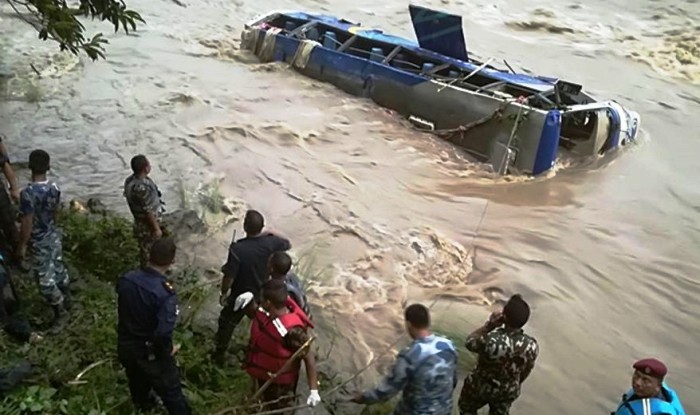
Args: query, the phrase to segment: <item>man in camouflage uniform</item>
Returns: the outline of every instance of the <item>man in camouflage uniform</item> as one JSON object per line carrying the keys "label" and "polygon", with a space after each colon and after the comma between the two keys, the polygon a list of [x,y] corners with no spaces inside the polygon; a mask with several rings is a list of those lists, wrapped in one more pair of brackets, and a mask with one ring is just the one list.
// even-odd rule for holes
{"label": "man in camouflage uniform", "polygon": [[47,172],[50,167],[50,157],[48,153],[42,150],[35,150],[30,153],[29,160],[29,167],[32,172],[32,181],[20,193],[20,210],[22,217],[20,240],[17,251],[18,258],[25,258],[28,243],[31,248],[33,273],[38,283],[41,294],[54,310],[54,318],[50,332],[56,333],[62,329],[68,321],[69,317],[67,309],[70,298],[69,289],[69,276],[63,260],[62,251],[62,235],[56,224],[57,211],[59,206],[61,193],[57,184],[47,179]]}
{"label": "man in camouflage uniform", "polygon": [[413,341],[410,345],[401,351],[391,372],[377,388],[354,395],[353,402],[367,404],[388,400],[402,390],[402,398],[393,411],[393,415],[451,415],[453,406],[453,391],[457,383],[457,354],[451,340],[429,333],[430,319],[428,308],[419,304],[414,304],[406,308],[405,313],[406,328]]}
{"label": "man in camouflage uniform", "polygon": [[124,185],[124,193],[131,212],[134,217],[134,235],[139,246],[139,258],[142,269],[147,265],[150,249],[153,242],[163,236],[164,231],[160,222],[163,209],[163,204],[161,200],[161,194],[157,186],[148,176],[151,170],[150,162],[143,154],[132,157],[131,164],[133,174],[126,179]]}
{"label": "man in camouflage uniform", "polygon": [[528,304],[517,294],[509,299],[502,312],[493,313],[485,324],[467,337],[466,344],[467,349],[478,354],[477,367],[466,377],[459,401],[460,415],[475,415],[482,406],[489,405],[489,415],[508,415],[511,404],[519,397],[521,385],[532,371],[539,352],[539,346],[535,339],[525,334],[522,329],[529,319],[530,311]]}

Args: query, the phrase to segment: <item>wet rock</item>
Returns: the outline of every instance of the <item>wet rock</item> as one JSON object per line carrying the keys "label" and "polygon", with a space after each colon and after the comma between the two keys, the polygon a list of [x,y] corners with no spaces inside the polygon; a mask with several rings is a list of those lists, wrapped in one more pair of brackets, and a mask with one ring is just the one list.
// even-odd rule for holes
{"label": "wet rock", "polygon": [[72,212],[76,212],[85,214],[89,214],[104,215],[110,213],[108,209],[100,199],[96,198],[88,198],[86,201],[76,198],[69,201],[69,208]]}
{"label": "wet rock", "polygon": [[165,227],[172,232],[177,235],[205,234],[208,232],[209,228],[206,222],[193,210],[180,210],[168,213],[163,216],[162,221]]}
{"label": "wet rock", "polygon": [[106,207],[103,202],[99,199],[95,198],[89,198],[87,201],[87,208],[90,213],[95,214],[99,214],[103,215],[108,213],[108,211]]}
{"label": "wet rock", "polygon": [[85,206],[80,200],[76,199],[72,199],[69,203],[70,210],[74,212],[85,213],[89,212],[88,211],[88,210]]}

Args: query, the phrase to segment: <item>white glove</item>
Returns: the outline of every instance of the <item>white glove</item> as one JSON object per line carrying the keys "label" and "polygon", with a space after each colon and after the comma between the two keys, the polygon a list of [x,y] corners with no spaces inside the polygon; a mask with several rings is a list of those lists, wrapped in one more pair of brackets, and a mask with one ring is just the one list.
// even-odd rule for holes
{"label": "white glove", "polygon": [[313,407],[317,405],[321,402],[321,398],[318,392],[318,390],[311,390],[306,402],[309,406]]}
{"label": "white glove", "polygon": [[234,311],[237,311],[242,309],[246,307],[253,299],[253,293],[249,292],[245,292],[237,297],[235,300],[234,305]]}

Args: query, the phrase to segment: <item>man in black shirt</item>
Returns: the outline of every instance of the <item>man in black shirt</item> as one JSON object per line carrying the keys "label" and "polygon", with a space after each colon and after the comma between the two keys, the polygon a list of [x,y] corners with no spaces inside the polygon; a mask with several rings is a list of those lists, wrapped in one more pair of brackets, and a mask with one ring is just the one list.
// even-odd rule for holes
{"label": "man in black shirt", "polygon": [[227,261],[222,268],[223,276],[221,287],[220,303],[223,307],[218,322],[218,329],[216,335],[216,347],[212,357],[217,364],[223,365],[231,337],[235,328],[244,315],[243,310],[234,311],[234,301],[241,293],[252,292],[257,302],[260,302],[260,289],[269,276],[267,267],[269,258],[272,253],[278,251],[287,251],[292,247],[289,240],[269,232],[263,232],[264,224],[264,218],[258,211],[250,210],[246,212],[243,226],[246,233],[246,237],[237,241],[233,241],[229,248]]}

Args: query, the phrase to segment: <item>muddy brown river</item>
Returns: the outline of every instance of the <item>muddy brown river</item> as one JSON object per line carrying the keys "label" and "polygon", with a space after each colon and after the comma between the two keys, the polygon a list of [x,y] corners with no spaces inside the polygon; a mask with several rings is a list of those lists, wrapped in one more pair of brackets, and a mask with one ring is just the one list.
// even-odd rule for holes
{"label": "muddy brown river", "polygon": [[[632,361],[649,356],[661,358],[669,367],[668,383],[679,392],[688,414],[700,413],[700,358],[696,350],[700,340],[700,188],[697,183],[700,148],[700,3],[696,0],[560,2],[552,6],[536,0],[425,1],[418,4],[463,14],[467,45],[481,57],[506,58],[512,67],[579,83],[599,97],[615,99],[642,114],[640,143],[596,160],[561,166],[540,178],[501,178],[440,139],[415,131],[399,117],[371,103],[295,73],[283,63],[264,64],[238,47],[242,22],[271,9],[322,11],[413,38],[406,2],[313,0],[256,2],[248,0],[182,0],[184,7],[168,0],[132,0],[127,3],[142,13],[148,24],[132,35],[112,34],[109,26],[88,23],[89,31],[103,30],[110,38],[106,60],[95,63],[60,54],[55,45],[42,43],[23,23],[0,8],[0,63],[15,72],[0,101],[0,128],[17,160],[39,145],[53,154],[53,173],[67,197],[98,196],[119,212],[128,212],[120,191],[132,155],[145,152],[154,162],[153,177],[163,189],[169,211],[198,203],[191,195],[205,184],[217,189],[216,193],[263,212],[269,224],[292,239],[294,257],[316,261],[308,283],[323,348],[333,342],[332,367],[346,378],[402,335],[402,303],[416,301],[433,304],[435,328],[459,341],[484,320],[495,302],[519,291],[534,307],[528,330],[540,341],[541,357],[512,412],[518,414],[607,414],[630,385]],[[241,227],[236,223],[220,228],[204,242],[186,248],[205,266],[220,267],[232,231]],[[388,363],[383,360],[359,378],[358,388],[375,382]],[[347,413],[359,413],[359,407],[348,405]]]}

